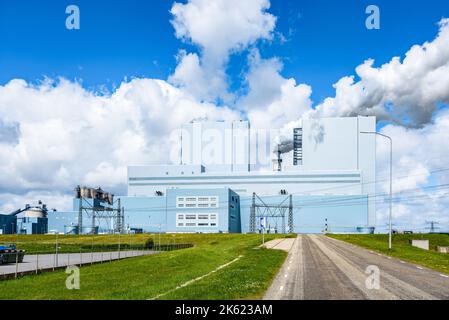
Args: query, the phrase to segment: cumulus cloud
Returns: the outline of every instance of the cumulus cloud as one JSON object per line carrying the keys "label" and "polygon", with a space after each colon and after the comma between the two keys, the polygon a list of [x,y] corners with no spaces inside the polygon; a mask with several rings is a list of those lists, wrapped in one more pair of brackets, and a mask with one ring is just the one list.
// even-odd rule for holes
{"label": "cumulus cloud", "polygon": [[246,79],[249,93],[238,101],[238,107],[246,112],[248,118],[255,127],[264,128],[279,128],[295,119],[299,119],[303,114],[311,109],[312,105],[311,96],[312,92],[312,88],[305,84],[297,84],[294,78],[287,79],[281,76],[283,65],[277,58],[265,59],[261,58],[258,50],[252,50],[249,59],[249,70]]}
{"label": "cumulus cloud", "polygon": [[270,2],[266,0],[249,0],[245,1],[235,0],[219,0],[215,1],[201,0],[191,0],[186,3],[174,3],[171,10],[173,16],[172,23],[178,38],[198,46],[201,52],[201,58],[196,54],[180,54],[180,62],[175,72],[170,78],[171,82],[188,90],[201,99],[211,100],[216,98],[229,99],[225,70],[225,66],[228,61],[230,54],[241,51],[261,39],[271,39],[277,18],[266,11],[270,8]]}
{"label": "cumulus cloud", "polygon": [[47,204],[49,209],[57,208],[57,210],[64,212],[71,211],[73,198],[72,194],[66,194],[61,192],[55,191],[31,191],[22,195],[10,193],[0,193],[0,212],[10,213],[18,209],[22,209],[27,204],[33,205],[37,205],[39,200],[43,202],[43,203]]}
{"label": "cumulus cloud", "polygon": [[[394,144],[393,153],[393,186],[394,198],[398,200],[393,209],[396,222],[399,226],[418,226],[422,228],[427,220],[437,220],[449,227],[449,190],[445,185],[449,184],[449,155],[447,151],[447,142],[449,138],[449,110],[445,109],[437,112],[432,123],[428,123],[419,129],[409,128],[395,124],[391,124],[381,129],[382,133],[391,136]],[[377,145],[378,180],[378,194],[389,194],[389,144],[379,139]],[[381,224],[387,222],[388,202],[378,205],[378,219]]]}
{"label": "cumulus cloud", "polygon": [[356,74],[360,80],[356,81],[354,76],[347,76],[342,78],[334,85],[336,92],[335,97],[328,98],[316,108],[320,115],[333,116],[375,115],[381,120],[390,120],[402,125],[414,127],[421,127],[432,120],[432,116],[438,107],[438,103],[449,103],[449,19],[442,19],[439,24],[439,33],[433,41],[418,45],[414,45],[406,54],[403,60],[399,57],[395,57],[389,62],[379,67],[374,67],[374,60],[370,58],[356,68]]}
{"label": "cumulus cloud", "polygon": [[232,100],[232,95],[227,92],[227,80],[223,65],[209,69],[209,67],[204,68],[200,60],[200,57],[195,53],[187,53],[184,51],[180,51],[177,58],[179,62],[174,73],[169,78],[169,82],[176,86],[181,88],[201,100],[209,101],[218,98],[227,101]]}
{"label": "cumulus cloud", "polygon": [[165,163],[171,147],[168,139],[172,131],[194,118],[207,118],[213,120],[236,119],[239,115],[225,106],[219,108],[212,104],[198,102],[188,94],[162,80],[144,79],[135,79],[129,82],[123,82],[116,91],[109,95],[97,95],[82,88],[79,84],[62,79],[58,81],[47,80],[38,85],[32,85],[22,80],[13,80],[0,88],[0,119],[8,119],[8,123],[20,123],[20,137],[17,143],[0,143],[0,192],[27,196],[31,189],[35,192],[53,190],[70,193],[76,184],[98,185],[117,193],[124,194],[126,185],[126,165],[133,164]]}

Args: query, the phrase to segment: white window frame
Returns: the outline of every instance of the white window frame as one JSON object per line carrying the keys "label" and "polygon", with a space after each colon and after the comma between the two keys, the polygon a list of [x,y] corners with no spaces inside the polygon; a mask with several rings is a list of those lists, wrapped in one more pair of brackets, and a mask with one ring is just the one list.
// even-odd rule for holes
{"label": "white window frame", "polygon": [[206,213],[202,212],[198,213],[187,213],[176,213],[176,228],[190,228],[194,227],[199,228],[218,228],[218,213]]}
{"label": "white window frame", "polygon": [[204,209],[211,208],[219,208],[219,196],[180,196],[176,197],[176,208],[185,208],[183,209],[189,208],[187,209],[198,208]]}

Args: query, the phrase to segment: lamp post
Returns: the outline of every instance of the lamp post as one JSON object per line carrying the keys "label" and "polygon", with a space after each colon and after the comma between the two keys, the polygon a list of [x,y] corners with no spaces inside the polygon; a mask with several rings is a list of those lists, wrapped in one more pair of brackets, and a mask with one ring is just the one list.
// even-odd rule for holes
{"label": "lamp post", "polygon": [[360,132],[363,134],[372,134],[380,136],[385,138],[389,140],[390,144],[390,180],[389,209],[389,250],[393,249],[392,248],[392,175],[393,147],[393,142],[391,137],[377,132]]}
{"label": "lamp post", "polygon": [[161,224],[159,224],[159,250],[160,252],[161,240]]}

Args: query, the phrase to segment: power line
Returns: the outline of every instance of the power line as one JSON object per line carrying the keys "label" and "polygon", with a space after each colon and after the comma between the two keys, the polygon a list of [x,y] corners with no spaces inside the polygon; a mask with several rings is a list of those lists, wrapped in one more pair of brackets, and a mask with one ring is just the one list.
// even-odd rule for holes
{"label": "power line", "polygon": [[[384,179],[376,179],[372,181],[364,182],[353,183],[342,186],[328,187],[319,189],[309,190],[308,190],[301,192],[291,193],[294,194],[299,194],[308,193],[331,190],[340,189],[346,189],[354,187],[366,185],[375,184],[380,182],[389,181],[389,177]],[[449,171],[449,168],[445,167],[447,168],[441,168],[430,171],[425,173],[410,175],[394,177],[392,178],[396,180],[399,179],[407,179],[407,178],[420,176],[448,171]]]}
{"label": "power line", "polygon": [[439,229],[439,227],[435,225],[437,225],[440,223],[436,221],[426,221],[426,225],[427,224],[431,226],[426,228],[426,229],[430,229],[430,233],[435,233],[436,229]]}
{"label": "power line", "polygon": [[[300,207],[308,206],[313,205],[334,204],[359,203],[366,203],[365,199],[374,199],[378,203],[384,203],[382,199],[389,195],[386,193],[376,193],[378,194],[358,195],[346,195],[347,198],[341,199],[342,196],[336,195],[332,195],[326,196],[331,199],[315,199],[305,200],[301,202]],[[151,207],[136,207],[128,210],[128,211],[151,210],[163,210],[167,209],[169,210],[184,209],[173,206],[153,206]],[[439,185],[428,186],[419,188],[411,188],[403,191],[402,193],[409,193],[413,191],[429,190],[434,189],[445,189],[449,188],[449,184],[443,184]],[[413,196],[408,196],[404,197],[403,195],[397,196],[393,198],[394,201],[399,202],[406,200],[424,198],[429,197],[429,192],[424,194],[420,194]],[[219,201],[218,204],[226,205],[229,203],[226,201]],[[314,196],[304,195],[310,197],[324,197],[319,195]],[[443,195],[438,197],[446,197],[447,193]],[[276,196],[266,196],[269,197],[278,197]],[[362,200],[358,202],[357,200]],[[220,208],[218,206],[216,209]],[[240,205],[242,207],[241,202]]]}

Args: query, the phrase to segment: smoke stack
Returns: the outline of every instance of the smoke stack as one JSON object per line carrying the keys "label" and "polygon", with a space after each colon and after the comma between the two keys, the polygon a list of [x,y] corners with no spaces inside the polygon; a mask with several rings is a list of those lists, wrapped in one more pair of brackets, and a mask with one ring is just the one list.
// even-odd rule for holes
{"label": "smoke stack", "polygon": [[284,137],[277,137],[276,141],[275,139],[276,146],[273,151],[273,152],[276,156],[274,157],[276,157],[273,161],[273,171],[276,171],[281,172],[282,170],[282,154],[288,153],[289,152],[293,150],[293,141]]}
{"label": "smoke stack", "polygon": [[283,153],[280,145],[278,145],[274,152],[275,153],[277,158],[273,160],[273,170],[276,171],[281,172],[282,170],[282,156],[281,158],[282,153]]}

